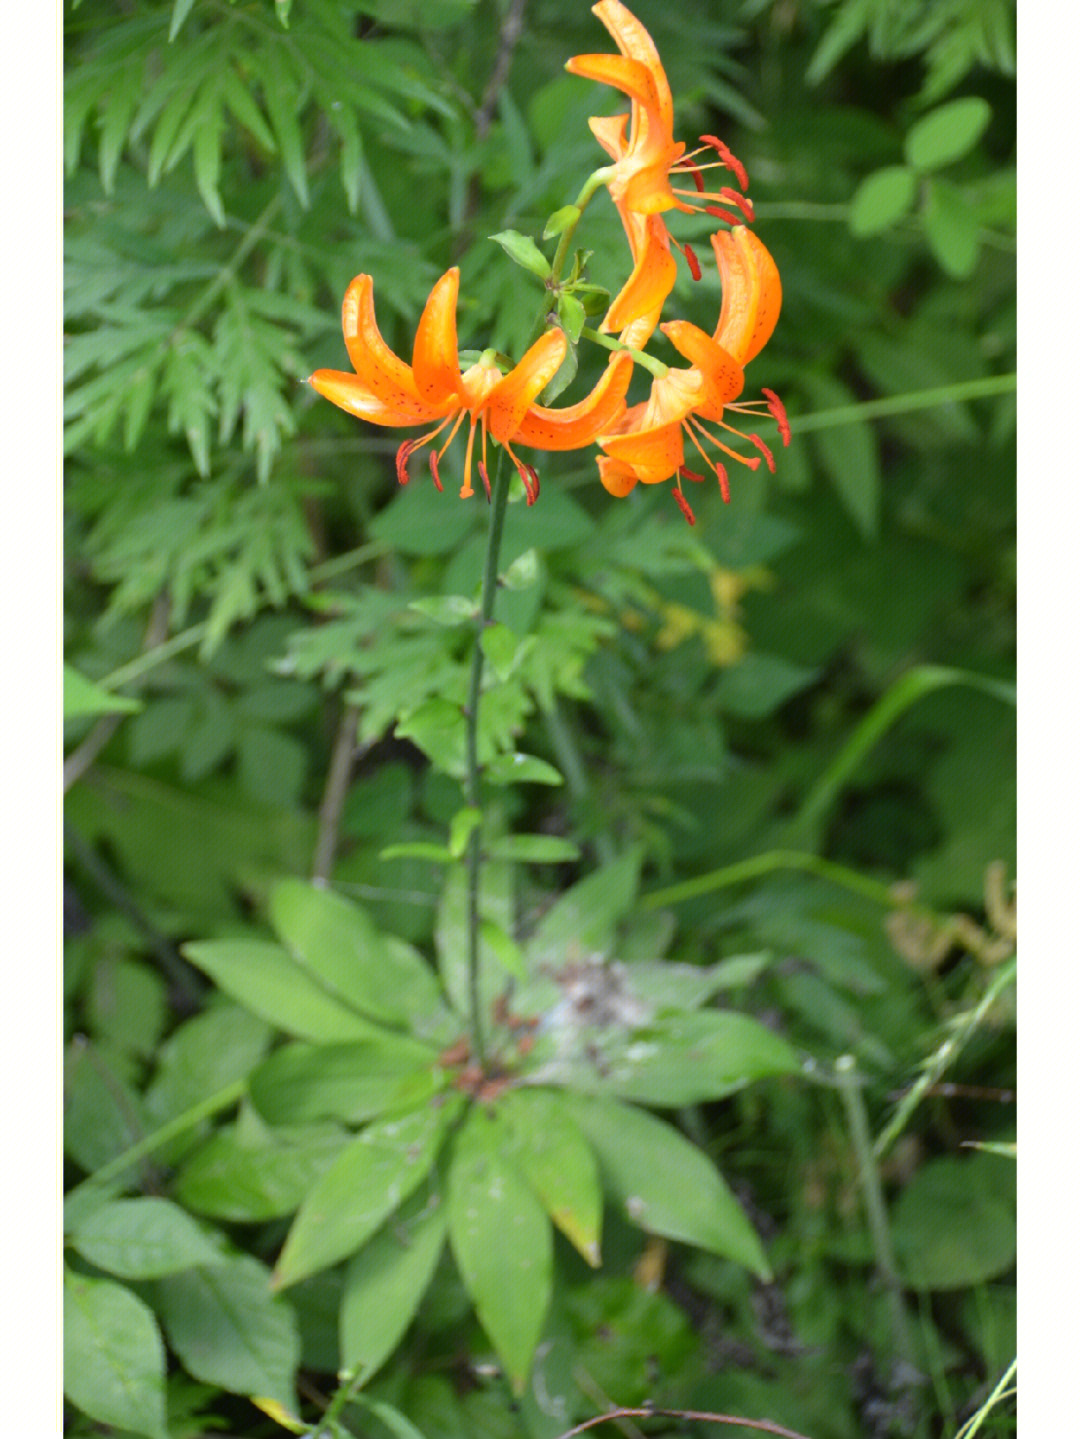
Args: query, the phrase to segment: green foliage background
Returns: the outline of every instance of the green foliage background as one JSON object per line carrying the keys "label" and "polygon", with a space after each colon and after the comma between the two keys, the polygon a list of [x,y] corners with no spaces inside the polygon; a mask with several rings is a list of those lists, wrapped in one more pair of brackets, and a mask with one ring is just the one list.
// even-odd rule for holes
{"label": "green foliage background", "polygon": [[[69,1433],[268,1435],[332,1412],[321,1433],[550,1438],[615,1403],[760,1415],[817,1438],[1014,1432],[1010,1403],[985,1403],[1014,1356],[1013,1004],[1015,479],[1015,20],[1010,0],[711,0],[690,10],[637,0],[670,76],[680,137],[719,132],[750,169],[757,224],[784,278],[782,319],[749,378],[782,394],[796,431],[776,474],[733,474],[731,505],[697,492],[692,531],[663,491],[610,500],[588,452],[540,456],[541,501],[509,507],[482,706],[485,983],[528,1019],[549,1017],[530,1065],[557,1064],[556,1111],[526,1120],[500,1099],[488,1134],[475,1104],[427,1185],[464,1193],[467,1154],[528,1190],[521,1134],[585,1134],[563,1168],[584,1177],[570,1198],[519,1201],[536,1232],[483,1277],[497,1214],[475,1247],[417,1195],[366,1242],[309,1253],[280,1292],[270,1274],[306,1243],[300,1220],[355,1131],[409,1107],[385,1076],[453,1072],[403,1058],[405,1045],[450,1046],[461,1032],[462,854],[476,816],[462,810],[464,700],[487,509],[393,479],[394,434],[356,424],[299,383],[315,368],[343,366],[339,300],[354,273],[372,273],[382,332],[405,355],[430,284],[452,263],[462,267],[461,342],[520,356],[543,293],[488,237],[511,228],[536,236],[603,158],[584,122],[621,106],[562,69],[569,55],[611,48],[583,0],[85,0],[65,7],[66,889],[67,1390]],[[596,954],[654,985],[659,1066],[619,1089],[597,1063],[543,1050],[561,990]],[[617,1158],[689,1139],[735,1209],[718,1239],[673,1190],[642,1199]],[[297,940],[298,926],[329,923],[313,875],[344,905],[333,921],[362,936],[348,1020],[297,1016],[298,969],[345,952]],[[625,239],[603,193],[578,230],[595,282],[616,290],[625,276]],[[346,1045],[360,1013],[376,1019],[382,1078],[361,1105]],[[712,330],[720,288],[709,268],[696,286],[682,269],[671,310]],[[504,1275],[544,1251],[548,1297],[508,1304]],[[411,976],[427,996],[403,1014],[368,987],[384,972]],[[688,215],[671,224],[680,240],[704,243],[713,222]],[[350,1076],[350,1104],[325,1096],[333,1063]],[[617,1073],[625,1034],[592,1035]],[[584,345],[569,402],[600,368]],[[729,1023],[756,1023],[735,1065]],[[604,1188],[602,1267],[588,1258]],[[624,1099],[631,1115],[612,1142],[603,1127]],[[513,1394],[511,1351],[529,1377]]]}

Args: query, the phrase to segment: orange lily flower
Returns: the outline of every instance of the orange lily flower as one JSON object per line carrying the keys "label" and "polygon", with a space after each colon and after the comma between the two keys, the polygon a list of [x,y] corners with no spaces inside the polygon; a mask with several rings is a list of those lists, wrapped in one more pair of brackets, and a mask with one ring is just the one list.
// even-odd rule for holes
{"label": "orange lily flower", "polygon": [[565,356],[567,341],[561,329],[548,330],[506,376],[488,351],[463,373],[459,369],[456,317],[460,270],[449,269],[434,285],[418,324],[410,366],[396,356],[384,341],[375,320],[372,277],[359,274],[347,288],[342,311],[345,344],[356,373],[320,369],[308,379],[313,388],[335,405],[373,424],[393,427],[438,422],[423,437],[404,441],[396,453],[396,471],[400,484],[408,482],[407,459],[415,449],[431,443],[450,427],[438,451],[431,449],[429,460],[435,485],[442,489],[437,466],[467,414],[470,424],[461,497],[472,496],[471,469],[477,424],[481,431],[480,475],[487,488],[486,450],[488,433],[506,449],[522,478],[530,505],[539,494],[536,472],[513,452],[509,443],[517,438],[537,448],[577,448],[588,444],[621,413],[632,367],[630,355],[615,355],[589,398],[565,410],[546,410],[533,402],[555,374]]}
{"label": "orange lily flower", "polygon": [[770,470],[776,469],[772,452],[757,433],[746,436],[762,454],[750,458],[737,452],[704,427],[703,420],[736,434],[740,433],[723,418],[725,410],[754,415],[767,411],[776,421],[784,446],[790,441],[790,429],[782,403],[773,391],[763,390],[764,400],[735,404],[744,387],[743,367],[758,354],[772,333],[779,315],[782,295],[778,270],[764,243],[742,225],[713,235],[712,242],[723,286],[722,309],[713,336],[686,321],[671,321],[659,328],[691,363],[687,369],[669,369],[653,383],[648,400],[626,410],[618,424],[598,441],[604,453],[598,460],[601,481],[611,494],[624,497],[638,483],[658,483],[679,475],[675,498],[692,524],[693,516],[682,492],[681,479],[703,479],[684,464],[684,435],[688,435],[707,466],[717,476],[725,502],[730,497],[724,465],[708,456],[701,442],[706,441],[736,461],[756,470],[763,456]]}
{"label": "orange lily flower", "polygon": [[[571,73],[608,84],[624,92],[631,99],[630,134],[625,136],[627,116],[590,118],[590,129],[615,163],[608,187],[617,205],[639,215],[656,215],[673,208],[690,214],[698,210],[728,221],[735,220],[734,209],[748,222],[754,221],[752,204],[743,194],[727,186],[709,194],[695,156],[709,149],[719,158],[708,163],[722,165],[733,172],[744,192],[748,183],[745,169],[718,137],[702,135],[703,147],[686,155],[684,143],[673,140],[673,98],[654,43],[642,23],[618,0],[601,0],[591,8],[617,43],[620,54],[572,56],[565,66]],[[691,178],[695,189],[674,189],[670,176]],[[693,272],[697,266],[691,252],[686,254]]]}

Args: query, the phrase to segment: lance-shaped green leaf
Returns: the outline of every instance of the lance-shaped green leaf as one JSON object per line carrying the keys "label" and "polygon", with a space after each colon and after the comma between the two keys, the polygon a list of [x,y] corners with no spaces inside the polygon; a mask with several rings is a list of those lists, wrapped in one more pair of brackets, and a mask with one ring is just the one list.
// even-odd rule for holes
{"label": "lance-shaped green leaf", "polygon": [[759,1238],[733,1195],[707,1156],[670,1125],[648,1113],[614,1101],[567,1093],[563,1100],[597,1154],[604,1188],[632,1222],[649,1232],[699,1247],[741,1263],[766,1280],[770,1272]]}
{"label": "lance-shaped green leaf", "polygon": [[665,1017],[630,1035],[620,1050],[607,1052],[608,1066],[595,1080],[595,1091],[658,1106],[686,1105],[722,1097],[761,1077],[794,1072],[798,1066],[797,1056],[784,1039],[750,1017],[730,1012],[706,1011]]}
{"label": "lance-shaped green leaf", "polygon": [[182,1167],[177,1177],[175,1191],[178,1199],[196,1212],[225,1220],[250,1224],[293,1214],[317,1180],[352,1137],[341,1132],[322,1132],[310,1127],[294,1140],[252,1144],[243,1140],[233,1128],[217,1132]]}
{"label": "lance-shaped green leaf", "polygon": [[296,1406],[292,1380],[300,1357],[300,1341],[295,1312],[289,1302],[272,1294],[269,1271],[252,1256],[242,1255],[214,1268],[197,1268],[157,1281],[155,1302],[171,1346],[192,1377],[234,1393],[274,1400],[291,1410]]}
{"label": "lance-shaped green leaf", "polygon": [[270,900],[270,917],[276,931],[298,962],[343,1001],[372,1017],[402,1025],[440,1008],[441,998],[436,976],[412,948],[382,935],[366,913],[333,892],[296,880],[285,881],[275,887]]}
{"label": "lance-shaped green leaf", "polygon": [[134,712],[143,708],[142,702],[132,697],[116,695],[88,679],[70,665],[65,664],[63,671],[63,711],[65,719],[91,715]]}
{"label": "lance-shaped green leaf", "polygon": [[504,1366],[515,1393],[522,1393],[542,1330],[551,1294],[553,1245],[550,1221],[533,1191],[507,1153],[508,1131],[499,1116],[474,1107],[457,1137],[449,1168],[449,1216],[451,1245],[466,1288],[474,1302],[480,1320]]}
{"label": "lance-shaped green leaf", "polygon": [[415,1194],[351,1260],[346,1273],[340,1313],[341,1366],[363,1383],[375,1373],[397,1346],[415,1316],[442,1252],[448,1226],[446,1206]]}
{"label": "lance-shaped green leaf", "polygon": [[565,961],[568,952],[612,951],[616,922],[628,913],[637,891],[641,861],[640,849],[631,849],[617,860],[575,884],[561,896],[540,921],[530,943],[530,950],[536,960],[552,959],[561,964]]}
{"label": "lance-shaped green leaf", "polygon": [[114,1282],[66,1272],[64,1279],[64,1389],[70,1400],[96,1422],[156,1439],[167,1439],[165,1412],[165,1350],[151,1310],[127,1288]]}
{"label": "lance-shaped green leaf", "polygon": [[357,1126],[389,1111],[414,1108],[433,1096],[446,1080],[432,1048],[402,1035],[389,1033],[375,1040],[329,1045],[290,1044],[280,1048],[251,1074],[249,1096],[264,1119],[271,1125],[306,1124],[319,1119],[338,1119]]}
{"label": "lance-shaped green leaf", "polygon": [[126,1278],[155,1278],[201,1264],[215,1264],[223,1259],[221,1250],[189,1215],[176,1205],[159,1196],[113,1200],[92,1213],[74,1228],[69,1238],[72,1245],[84,1258],[106,1272]]}
{"label": "lance-shaped green leaf", "polygon": [[542,280],[546,281],[551,275],[551,264],[530,237],[512,229],[508,229],[487,237],[501,245],[509,257],[517,264],[528,270]]}
{"label": "lance-shaped green leaf", "polygon": [[593,1268],[600,1264],[600,1237],[602,1218],[602,1191],[596,1158],[580,1129],[563,1104],[561,1095],[547,1090],[522,1088],[510,1091],[499,1103],[511,1136],[510,1154],[552,1219]]}
{"label": "lance-shaped green leaf", "polygon": [[339,1155],[305,1199],[290,1230],[275,1271],[275,1284],[278,1289],[334,1264],[356,1251],[419,1185],[431,1170],[449,1125],[460,1111],[461,1095],[454,1094],[440,1105],[427,1104],[423,1108],[369,1125]]}
{"label": "lance-shaped green leaf", "polygon": [[254,938],[191,942],[183,946],[183,954],[213,979],[220,989],[257,1015],[290,1034],[319,1042],[327,1042],[378,1036],[381,1030],[329,993],[279,945]]}

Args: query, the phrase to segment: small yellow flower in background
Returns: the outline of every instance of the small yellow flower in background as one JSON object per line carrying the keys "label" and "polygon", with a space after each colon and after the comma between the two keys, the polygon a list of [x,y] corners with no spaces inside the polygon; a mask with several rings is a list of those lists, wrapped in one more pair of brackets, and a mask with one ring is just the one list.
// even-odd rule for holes
{"label": "small yellow flower in background", "polygon": [[413,451],[431,443],[450,428],[438,451],[431,449],[429,460],[434,483],[441,489],[438,464],[467,414],[470,420],[461,497],[472,496],[471,472],[477,424],[481,432],[479,474],[487,487],[487,440],[489,433],[507,452],[520,474],[530,504],[536,500],[539,485],[535,470],[512,451],[511,440],[544,449],[574,449],[588,444],[621,413],[633,365],[630,355],[615,354],[587,399],[563,410],[550,410],[533,403],[556,373],[566,353],[567,339],[560,329],[549,330],[531,346],[519,363],[504,376],[490,350],[463,373],[459,368],[456,317],[460,271],[452,267],[434,285],[417,328],[410,366],[387,347],[375,320],[372,277],[359,274],[348,287],[342,309],[344,341],[355,373],[321,369],[309,377],[312,387],[335,405],[375,425],[395,427],[439,422],[421,438],[404,441],[397,451],[396,468],[400,484],[408,481],[407,460]]}
{"label": "small yellow flower in background", "polygon": [[724,410],[753,415],[767,412],[775,418],[785,446],[791,434],[782,404],[773,391],[763,390],[764,400],[735,404],[744,387],[743,367],[758,354],[772,334],[780,312],[782,293],[778,270],[766,247],[752,232],[741,226],[711,237],[723,288],[722,310],[713,336],[686,321],[670,321],[659,327],[691,365],[684,369],[669,369],[653,383],[648,400],[627,409],[616,426],[597,441],[604,453],[598,461],[601,481],[611,494],[625,496],[638,483],[657,483],[679,475],[675,497],[692,524],[693,516],[682,494],[681,479],[703,479],[684,464],[684,438],[687,434],[709,469],[716,473],[725,501],[730,497],[724,465],[706,454],[703,440],[749,468],[757,468],[763,456],[771,471],[776,466],[770,449],[757,433],[745,436],[762,454],[751,457],[743,456],[713,434],[701,421],[739,435],[724,418]]}

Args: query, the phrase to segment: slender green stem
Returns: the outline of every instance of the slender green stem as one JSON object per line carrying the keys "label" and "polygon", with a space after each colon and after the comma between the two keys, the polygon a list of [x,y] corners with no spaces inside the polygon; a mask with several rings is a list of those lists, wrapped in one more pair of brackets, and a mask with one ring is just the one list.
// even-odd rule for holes
{"label": "slender green stem", "polygon": [[[478,734],[484,660],[482,640],[485,629],[492,621],[498,582],[498,561],[510,488],[510,470],[506,463],[506,451],[500,449],[493,478],[488,538],[483,571],[480,608],[471,665],[465,714],[466,724],[466,767],[464,794],[467,805],[480,807],[480,769],[478,761]],[[484,1043],[480,988],[480,925],[481,831],[479,825],[470,832],[466,853],[467,882],[469,1007],[472,1053],[475,1062],[482,1067],[484,1060]]]}
{"label": "slender green stem", "polygon": [[857,871],[814,854],[787,850],[774,850],[757,855],[683,882],[646,894],[641,901],[641,909],[654,909],[696,898],[779,871],[796,870],[807,872],[839,885],[885,907],[894,908],[900,905],[911,908],[909,900],[899,896],[890,885],[863,875]]}
{"label": "slender green stem", "polygon": [[131,1166],[208,1118],[238,1102],[246,1092],[247,1084],[246,1079],[233,1082],[169,1120],[97,1170],[69,1192],[64,1203],[70,1206],[77,1196],[108,1183],[124,1174]]}
{"label": "slender green stem", "polygon": [[894,1347],[901,1358],[914,1365],[915,1355],[904,1305],[902,1285],[894,1259],[886,1209],[878,1171],[871,1146],[869,1128],[854,1056],[844,1055],[837,1059],[835,1067],[838,1077],[870,1230],[876,1266],[887,1292]]}
{"label": "slender green stem", "polygon": [[978,1410],[962,1427],[956,1434],[955,1439],[971,1439],[982,1427],[983,1423],[994,1407],[1004,1398],[1013,1396],[1016,1392],[1014,1381],[1017,1373],[1017,1359],[1014,1358],[1002,1375],[992,1391]]}
{"label": "slender green stem", "polygon": [[832,428],[896,414],[994,396],[1015,391],[1017,383],[1016,373],[986,377],[899,395],[895,395],[790,418],[792,432],[800,434],[819,429]]}
{"label": "slender green stem", "polygon": [[629,346],[612,336],[604,334],[594,328],[586,326],[580,331],[583,337],[598,345],[610,350],[629,354],[637,364],[648,370],[656,378],[662,378],[668,371],[670,367],[646,352]]}
{"label": "slender green stem", "polygon": [[874,1144],[874,1155],[879,1160],[887,1153],[927,1091],[936,1083],[978,1028],[987,1013],[1002,993],[1016,979],[1017,963],[1015,957],[999,970],[977,1004],[958,1018],[946,1039],[929,1059],[921,1075],[899,1104],[891,1119]]}
{"label": "slender green stem", "polygon": [[818,780],[791,823],[787,837],[794,842],[804,842],[817,824],[826,815],[850,775],[870,750],[903,712],[924,696],[941,688],[959,685],[977,689],[1001,701],[1016,705],[1016,687],[993,678],[945,666],[919,665],[906,672],[881,697],[859,723],[839,753]]}

